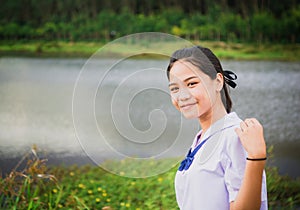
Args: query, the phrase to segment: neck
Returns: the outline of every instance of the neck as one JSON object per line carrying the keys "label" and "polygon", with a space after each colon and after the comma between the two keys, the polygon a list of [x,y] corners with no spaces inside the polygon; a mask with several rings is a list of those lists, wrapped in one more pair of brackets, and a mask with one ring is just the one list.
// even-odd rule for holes
{"label": "neck", "polygon": [[221,101],[221,103],[217,103],[213,106],[205,113],[199,117],[199,122],[201,126],[202,130],[202,133],[205,133],[209,127],[217,121],[222,118],[227,114],[226,110],[224,106]]}

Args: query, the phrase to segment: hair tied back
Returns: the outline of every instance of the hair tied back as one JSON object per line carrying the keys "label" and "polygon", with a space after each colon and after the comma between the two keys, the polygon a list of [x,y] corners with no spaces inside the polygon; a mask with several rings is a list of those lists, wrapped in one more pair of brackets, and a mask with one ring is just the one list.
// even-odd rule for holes
{"label": "hair tied back", "polygon": [[236,80],[237,79],[237,75],[233,72],[228,70],[224,70],[223,72],[225,83],[227,83],[230,87],[234,88],[238,85],[232,80]]}

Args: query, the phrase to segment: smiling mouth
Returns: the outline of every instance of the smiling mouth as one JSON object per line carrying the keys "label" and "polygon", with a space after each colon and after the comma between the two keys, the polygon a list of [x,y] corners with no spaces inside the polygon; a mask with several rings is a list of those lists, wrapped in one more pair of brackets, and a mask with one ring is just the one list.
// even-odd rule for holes
{"label": "smiling mouth", "polygon": [[187,110],[191,108],[193,106],[197,104],[195,103],[188,103],[190,104],[185,104],[180,106],[180,109]]}

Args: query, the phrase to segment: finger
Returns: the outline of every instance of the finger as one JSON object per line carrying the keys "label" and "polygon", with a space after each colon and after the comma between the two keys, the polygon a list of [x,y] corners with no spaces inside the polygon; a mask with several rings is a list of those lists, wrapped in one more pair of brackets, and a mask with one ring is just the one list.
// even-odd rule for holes
{"label": "finger", "polygon": [[254,127],[258,128],[261,127],[262,127],[262,126],[259,121],[255,118],[251,118],[250,120],[249,118],[248,124],[253,126]]}
{"label": "finger", "polygon": [[260,123],[256,118],[252,118],[252,122],[256,125],[262,125]]}
{"label": "finger", "polygon": [[240,124],[241,130],[242,132],[246,130],[247,129],[247,125],[243,120]]}
{"label": "finger", "polygon": [[251,119],[245,119],[244,121],[247,126],[249,126],[250,120]]}
{"label": "finger", "polygon": [[245,122],[248,127],[254,125],[254,123],[253,118],[249,118],[251,119],[246,119]]}

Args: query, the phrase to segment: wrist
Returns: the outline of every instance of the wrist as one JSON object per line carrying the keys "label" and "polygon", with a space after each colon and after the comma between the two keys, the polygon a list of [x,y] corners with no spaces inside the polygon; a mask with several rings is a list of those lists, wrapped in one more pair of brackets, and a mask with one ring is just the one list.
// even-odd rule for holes
{"label": "wrist", "polygon": [[253,161],[263,161],[267,160],[267,159],[266,155],[265,157],[257,158],[253,158],[247,157],[246,160]]}
{"label": "wrist", "polygon": [[247,160],[246,161],[247,168],[248,167],[252,168],[253,171],[254,169],[259,171],[263,171],[265,167],[266,163],[266,160],[257,161]]}
{"label": "wrist", "polygon": [[248,153],[248,154],[247,158],[252,159],[262,159],[267,157],[267,156],[266,152],[263,152],[259,153],[255,153],[257,154],[252,153]]}

